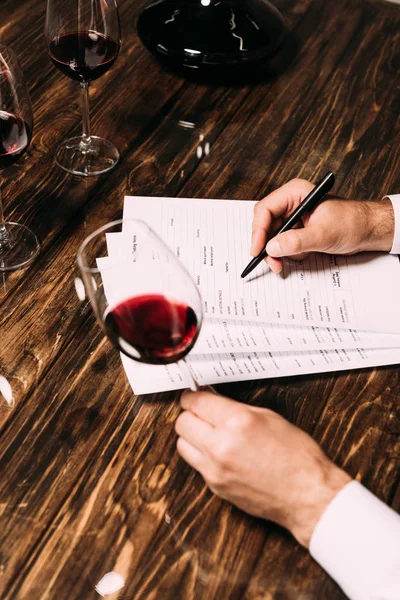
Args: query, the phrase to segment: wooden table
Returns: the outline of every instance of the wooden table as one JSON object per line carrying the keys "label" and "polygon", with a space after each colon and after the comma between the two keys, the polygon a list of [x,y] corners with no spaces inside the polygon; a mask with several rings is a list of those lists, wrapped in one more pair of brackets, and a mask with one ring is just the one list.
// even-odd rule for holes
{"label": "wooden table", "polygon": [[[245,199],[256,199],[297,175],[315,181],[329,168],[337,174],[336,191],[345,197],[378,198],[388,191],[400,192],[400,99],[397,74],[400,61],[400,7],[388,3],[365,0],[276,0],[299,47],[293,62],[278,78],[256,85],[221,87],[190,83],[159,69],[135,34],[135,21],[142,2],[120,0],[124,43],[117,65],[92,86],[91,103],[93,131],[112,139],[121,151],[122,162],[109,176],[79,181],[57,168],[53,159],[57,143],[80,130],[79,87],[55,69],[46,55],[43,33],[45,0],[3,0],[1,12],[2,42],[13,46],[20,58],[33,99],[35,128],[32,146],[22,161],[2,177],[6,216],[29,225],[43,241],[40,257],[27,269],[2,278],[1,295],[0,374],[10,382],[16,405],[11,410],[1,401],[0,558],[0,596],[2,600],[89,600],[100,597],[94,587],[108,571],[122,574],[126,587],[108,598],[167,600],[217,599],[336,600],[345,595],[288,533],[274,525],[248,517],[210,495],[176,453],[173,425],[179,412],[178,393],[135,398],[123,373],[118,352],[105,340],[88,306],[79,304],[74,288],[75,256],[82,238],[99,226],[121,215],[124,194]],[[221,386],[223,392],[235,398],[272,408],[311,434],[336,462],[394,508],[400,509],[400,397],[397,367]],[[196,148],[209,143],[210,152],[199,157]]]}

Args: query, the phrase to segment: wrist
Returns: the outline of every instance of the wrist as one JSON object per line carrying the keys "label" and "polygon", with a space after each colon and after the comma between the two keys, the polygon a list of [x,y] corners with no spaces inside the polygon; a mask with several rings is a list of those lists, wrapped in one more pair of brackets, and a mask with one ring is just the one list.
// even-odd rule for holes
{"label": "wrist", "polygon": [[363,203],[367,214],[367,225],[362,248],[363,251],[385,251],[389,252],[392,248],[394,236],[395,224],[394,212],[392,202],[388,199]]}
{"label": "wrist", "polygon": [[309,482],[308,489],[303,499],[298,506],[293,521],[289,527],[290,531],[300,544],[308,549],[314,529],[329,504],[341,489],[351,481],[351,477],[345,472],[329,461],[327,460],[320,470],[319,474],[315,476],[313,481]]}

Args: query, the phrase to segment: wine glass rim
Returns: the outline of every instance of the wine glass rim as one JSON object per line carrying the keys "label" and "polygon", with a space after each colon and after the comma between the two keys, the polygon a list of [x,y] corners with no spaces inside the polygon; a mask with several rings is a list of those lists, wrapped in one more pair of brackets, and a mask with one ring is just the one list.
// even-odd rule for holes
{"label": "wine glass rim", "polygon": [[[5,51],[7,51],[12,57],[12,58],[17,64],[19,67],[19,62],[18,57],[15,51],[14,51],[12,47],[0,43],[0,54]],[[7,68],[6,69],[0,68],[0,74],[3,73],[11,73],[11,69]]]}
{"label": "wine glass rim", "polygon": [[154,233],[150,226],[144,221],[140,219],[130,218],[129,219],[122,218],[107,223],[101,227],[97,229],[86,237],[79,247],[77,254],[77,261],[79,266],[82,271],[89,273],[98,273],[99,269],[94,267],[90,267],[85,260],[84,255],[84,250],[93,239],[102,233],[106,231],[124,223],[133,223],[137,224],[141,227],[143,227],[149,232]]}
{"label": "wine glass rim", "polygon": [[[135,225],[140,227],[147,233],[155,235],[163,245],[168,253],[177,260],[182,271],[184,271],[192,282],[200,299],[201,299],[201,294],[199,288],[192,275],[184,264],[176,257],[172,251],[160,236],[152,229],[148,223],[141,219],[135,218],[122,218],[107,223],[94,231],[85,238],[79,247],[77,254],[77,263],[83,274],[97,275],[105,270],[97,267],[90,267],[87,263],[84,253],[85,249],[95,237],[114,227],[121,225],[124,223],[134,223]],[[115,261],[114,263],[107,268],[115,268]],[[122,230],[117,233],[122,233]],[[201,319],[203,318],[201,314]]]}

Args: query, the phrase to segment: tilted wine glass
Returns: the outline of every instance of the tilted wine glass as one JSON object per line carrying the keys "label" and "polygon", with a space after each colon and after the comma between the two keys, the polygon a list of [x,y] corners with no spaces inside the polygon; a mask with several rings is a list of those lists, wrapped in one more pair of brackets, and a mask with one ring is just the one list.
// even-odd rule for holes
{"label": "tilted wine glass", "polygon": [[[11,165],[21,157],[29,146],[32,137],[33,121],[32,110],[29,95],[23,75],[16,56],[11,48],[0,45],[0,169],[2,170]],[[0,194],[0,271],[10,271],[27,266],[38,254],[40,247],[38,239],[32,231],[20,223],[8,222],[4,220],[1,196]]]}
{"label": "tilted wine glass", "polygon": [[143,221],[131,219],[115,221],[105,225],[87,237],[79,248],[77,259],[86,292],[98,321],[113,344],[123,353],[134,360],[148,364],[165,365],[179,361],[185,371],[189,387],[196,391],[197,386],[192,373],[184,359],[195,343],[201,327],[203,313],[200,293],[189,272],[153,230]]}
{"label": "tilted wine glass", "polygon": [[45,31],[48,54],[57,68],[64,74],[81,83],[83,126],[82,135],[65,140],[58,148],[56,154],[56,162],[63,169],[76,175],[85,176],[99,175],[112,169],[119,161],[119,152],[111,142],[100,137],[92,136],[90,132],[89,105],[89,83],[100,77],[113,65],[119,54],[121,39],[119,14],[116,0],[47,0],[47,6]]}

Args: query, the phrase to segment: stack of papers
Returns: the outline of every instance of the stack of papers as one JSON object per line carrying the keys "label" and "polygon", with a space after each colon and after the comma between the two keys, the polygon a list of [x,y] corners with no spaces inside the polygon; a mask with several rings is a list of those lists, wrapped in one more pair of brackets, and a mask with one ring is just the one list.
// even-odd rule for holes
{"label": "stack of papers", "polygon": [[[198,340],[186,359],[199,385],[345,370],[400,363],[400,264],[397,256],[379,253],[365,253],[347,257],[315,254],[303,261],[285,261],[283,272],[277,276],[264,262],[244,280],[239,275],[250,260],[249,249],[254,202],[143,197],[125,197],[123,219],[140,219],[148,223],[185,265],[200,289],[203,301],[204,321]],[[140,394],[187,388],[187,372],[178,364],[156,366],[139,363],[121,355],[126,374],[135,393]],[[122,234],[109,234],[108,241],[109,256],[117,255],[133,244]],[[112,286],[124,284],[115,280],[111,283],[104,281],[107,296],[112,295]]]}

